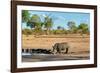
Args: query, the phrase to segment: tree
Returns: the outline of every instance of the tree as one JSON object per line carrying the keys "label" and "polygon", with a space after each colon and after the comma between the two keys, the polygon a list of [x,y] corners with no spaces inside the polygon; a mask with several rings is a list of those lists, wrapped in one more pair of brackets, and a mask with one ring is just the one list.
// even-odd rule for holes
{"label": "tree", "polygon": [[64,28],[60,26],[58,26],[57,29],[60,30],[64,30]]}
{"label": "tree", "polygon": [[81,35],[84,34],[88,33],[89,31],[89,29],[88,24],[84,23],[81,23],[78,27],[78,28],[80,31]]}
{"label": "tree", "polygon": [[38,15],[35,14],[33,15],[32,16],[28,22],[27,25],[28,26],[31,28],[31,31],[34,27],[34,33],[35,31],[38,35],[42,30],[43,23]]}
{"label": "tree", "polygon": [[28,22],[27,25],[28,26],[31,28],[37,28],[41,27],[41,21],[39,16],[35,14],[33,15],[32,16]]}
{"label": "tree", "polygon": [[69,21],[67,24],[68,27],[71,33],[76,33],[77,31],[77,27],[74,21]]}
{"label": "tree", "polygon": [[41,21],[40,16],[37,15],[37,14],[33,14],[35,15],[31,15],[33,16],[29,18],[31,19],[27,22],[27,27],[28,25],[31,29],[32,31],[33,29],[34,34],[41,34],[42,32],[42,27],[44,23]]}
{"label": "tree", "polygon": [[44,26],[46,29],[46,34],[48,35],[53,24],[53,22],[52,18],[51,18],[48,16],[46,16],[44,22]]}
{"label": "tree", "polygon": [[30,17],[30,12],[29,14],[28,10],[23,10],[22,13],[22,22],[26,22],[27,23]]}

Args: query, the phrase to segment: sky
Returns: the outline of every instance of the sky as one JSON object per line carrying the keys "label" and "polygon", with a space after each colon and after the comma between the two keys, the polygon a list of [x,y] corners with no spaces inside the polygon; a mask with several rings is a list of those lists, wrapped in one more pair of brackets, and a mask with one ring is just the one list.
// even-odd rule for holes
{"label": "sky", "polygon": [[[43,21],[43,19],[46,15],[50,15],[48,16],[51,17],[53,20],[53,27],[50,29],[57,29],[58,26],[64,27],[65,29],[69,28],[67,26],[67,24],[69,21],[74,21],[76,24],[76,26],[80,25],[80,23],[84,23],[88,24],[89,27],[90,23],[90,14],[89,13],[85,13],[71,12],[62,12],[48,11],[41,11],[29,10],[30,16],[30,17],[34,14],[35,14],[39,15],[42,21]],[[30,28],[26,26],[26,23],[22,23],[22,27],[23,29],[26,28]]]}

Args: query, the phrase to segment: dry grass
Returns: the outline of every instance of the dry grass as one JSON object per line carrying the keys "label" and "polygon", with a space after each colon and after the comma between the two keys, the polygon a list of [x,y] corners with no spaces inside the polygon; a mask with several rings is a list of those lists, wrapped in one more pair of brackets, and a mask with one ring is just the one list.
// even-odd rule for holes
{"label": "dry grass", "polygon": [[22,38],[22,48],[27,49],[27,48],[30,49],[35,48],[50,49],[52,50],[52,47],[54,44],[60,42],[58,43],[63,42],[68,42],[70,46],[69,52],[78,52],[85,51],[89,51],[90,42],[89,35],[84,35],[84,39],[83,36],[77,35],[73,34],[75,35],[50,35],[48,36],[44,35],[40,36],[30,35],[29,36],[23,35]]}

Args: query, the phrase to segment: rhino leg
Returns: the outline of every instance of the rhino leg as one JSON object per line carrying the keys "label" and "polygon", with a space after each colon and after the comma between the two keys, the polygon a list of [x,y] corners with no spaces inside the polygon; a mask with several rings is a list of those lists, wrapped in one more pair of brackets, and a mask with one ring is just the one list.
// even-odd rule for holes
{"label": "rhino leg", "polygon": [[68,48],[66,48],[65,54],[69,53],[68,52]]}

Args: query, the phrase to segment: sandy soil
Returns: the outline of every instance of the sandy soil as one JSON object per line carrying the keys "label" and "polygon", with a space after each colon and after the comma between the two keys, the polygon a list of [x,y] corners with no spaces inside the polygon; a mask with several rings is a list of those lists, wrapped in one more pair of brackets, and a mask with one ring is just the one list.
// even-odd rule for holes
{"label": "sandy soil", "polygon": [[33,49],[31,48],[39,49],[37,48],[46,49],[51,49],[52,51],[52,46],[56,43],[64,42],[68,42],[70,46],[69,51],[69,53],[79,52],[83,53],[81,52],[89,52],[89,50],[90,42],[88,41],[90,41],[89,36],[90,35],[84,35],[84,37],[79,35],[55,35],[57,36],[53,35],[49,35],[49,36],[44,35],[40,36],[30,35],[29,36],[23,35],[22,38],[22,48],[25,49]]}

